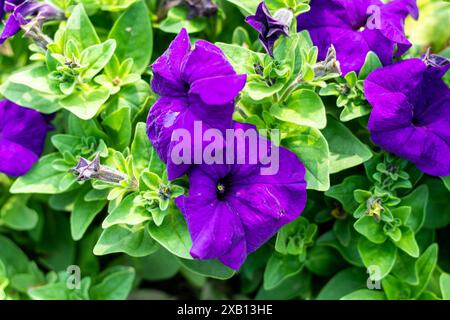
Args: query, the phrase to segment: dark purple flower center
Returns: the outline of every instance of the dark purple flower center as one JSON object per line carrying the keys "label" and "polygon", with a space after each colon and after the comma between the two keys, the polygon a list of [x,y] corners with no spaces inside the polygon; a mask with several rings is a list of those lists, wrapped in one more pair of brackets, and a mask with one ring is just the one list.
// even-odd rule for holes
{"label": "dark purple flower center", "polygon": [[357,22],[352,24],[352,30],[359,32],[360,32],[364,31],[367,25],[367,20],[371,17],[368,15],[365,19],[361,19],[361,20]]}
{"label": "dark purple flower center", "polygon": [[416,127],[422,127],[426,126],[426,122],[424,120],[424,111],[428,109],[428,103],[425,103],[423,106],[423,111],[419,111],[422,109],[420,108],[414,108],[412,117],[411,122],[412,125]]}
{"label": "dark purple flower center", "polygon": [[183,87],[186,94],[188,94],[190,90],[191,84],[186,81],[183,81]]}

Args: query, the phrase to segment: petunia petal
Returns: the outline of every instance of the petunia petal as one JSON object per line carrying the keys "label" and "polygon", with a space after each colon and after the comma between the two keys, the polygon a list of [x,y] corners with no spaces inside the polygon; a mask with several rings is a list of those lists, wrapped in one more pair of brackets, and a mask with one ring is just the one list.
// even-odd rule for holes
{"label": "petunia petal", "polygon": [[[192,197],[187,202],[185,197],[176,200],[186,219],[193,243],[191,254],[194,258],[203,259],[215,259],[225,255],[231,251],[237,244],[245,257],[245,244],[242,240],[244,234],[241,223],[238,216],[226,202],[221,202],[216,200],[210,203],[201,197]],[[204,214],[203,210],[198,210],[199,206],[204,206],[208,210],[208,214]]]}
{"label": "petunia petal", "polygon": [[235,75],[235,72],[233,68],[226,58],[222,51],[216,46],[206,41],[200,40],[196,42],[195,47],[185,62],[182,71],[182,77],[185,82],[191,84],[198,80],[206,78],[221,76]]}
{"label": "petunia petal", "polygon": [[364,90],[367,99],[373,108],[368,125],[373,142],[385,150],[410,161],[417,165],[421,170],[430,175],[437,176],[443,176],[450,175],[450,115],[450,90],[440,77],[443,76],[439,67],[428,67],[421,59],[409,59],[394,65],[377,70],[370,74],[364,84]]}
{"label": "petunia petal", "polygon": [[1,172],[14,177],[21,176],[27,173],[35,162],[37,162],[40,157],[32,151],[19,144],[12,142],[2,138],[0,141],[0,152],[1,156],[0,167],[0,172]]}
{"label": "petunia petal", "polygon": [[231,75],[227,76],[221,76],[201,79],[194,82],[192,85],[189,94],[198,94],[204,103],[211,105],[223,105],[234,101],[234,99],[238,96],[240,92],[244,87],[246,83],[246,75]]}
{"label": "petunia petal", "polygon": [[13,36],[20,31],[20,24],[13,15],[10,15],[6,22],[1,35],[0,38],[0,45],[4,43],[8,38]]}
{"label": "petunia petal", "polygon": [[9,101],[4,100],[0,102],[0,119],[5,119],[0,125],[0,135],[11,142],[19,144],[28,149],[39,156],[41,154],[45,141],[46,135],[50,128],[45,117],[37,111],[19,106]]}
{"label": "petunia petal", "polygon": [[[392,64],[393,60],[394,50],[397,46],[396,56],[402,56],[411,45],[405,35],[404,28],[404,22],[408,14],[415,16],[417,7],[414,0],[396,0],[386,4],[378,0],[312,0],[310,4],[311,10],[297,17],[298,31],[308,30],[314,43],[319,49],[319,59],[324,60],[329,47],[333,44],[336,50],[343,74],[353,71],[359,71],[363,65],[366,56],[369,51],[375,52],[380,58],[384,65]],[[368,22],[378,22],[375,30]]]}
{"label": "petunia petal", "polygon": [[[189,196],[184,196],[177,199],[177,205],[186,217],[193,242],[192,253],[194,257],[211,259],[216,258],[232,268],[237,269],[242,265],[246,256],[258,248],[272,237],[282,226],[298,217],[305,207],[306,201],[306,195],[305,168],[296,155],[284,148],[279,149],[279,170],[268,175],[262,175],[261,168],[265,166],[261,163],[252,164],[248,163],[242,164],[236,164],[222,165],[198,165],[193,167],[189,173],[190,187]],[[235,123],[234,129],[256,129],[251,125]],[[247,152],[248,146],[235,146],[237,152]],[[218,192],[219,182],[224,188],[223,194]],[[266,140],[260,136],[260,141]],[[273,150],[274,146],[268,146]]]}
{"label": "petunia petal", "polygon": [[181,79],[181,69],[184,61],[190,52],[191,46],[188,34],[185,28],[180,31],[165,53],[161,56],[153,63],[152,68],[154,75],[152,82],[152,90],[161,95],[175,97],[181,97],[185,95],[187,91]]}
{"label": "petunia petal", "polygon": [[168,154],[171,142],[171,139],[173,130],[177,128],[177,123],[179,119],[186,111],[188,107],[188,103],[185,99],[175,98],[161,97],[153,106],[150,110],[147,120],[147,133],[153,146],[162,160],[166,162],[168,158]]}

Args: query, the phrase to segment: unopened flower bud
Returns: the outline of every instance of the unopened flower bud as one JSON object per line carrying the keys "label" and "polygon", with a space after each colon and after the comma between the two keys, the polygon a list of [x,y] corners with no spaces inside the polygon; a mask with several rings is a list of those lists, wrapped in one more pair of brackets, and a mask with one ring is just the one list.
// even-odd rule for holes
{"label": "unopened flower bud", "polygon": [[314,70],[316,78],[324,77],[324,76],[332,74],[341,74],[341,70],[339,61],[337,59],[336,55],[336,51],[333,45],[332,44],[328,50],[327,55],[325,60],[318,63],[314,66]]}
{"label": "unopened flower bud", "polygon": [[423,60],[425,64],[429,67],[442,67],[447,65],[450,64],[450,59],[449,59],[445,57],[433,54],[431,54],[430,49],[430,47],[425,54],[423,56]]}
{"label": "unopened flower bud", "polygon": [[292,11],[292,10],[284,8],[277,10],[276,13],[274,15],[274,19],[280,22],[289,27],[291,25],[294,15]]}
{"label": "unopened flower bud", "polygon": [[72,170],[77,176],[79,181],[85,181],[95,179],[108,183],[113,184],[118,184],[122,181],[127,180],[129,177],[125,174],[107,166],[101,165],[100,161],[100,157],[98,153],[97,153],[94,159],[90,161],[81,157],[78,163]]}

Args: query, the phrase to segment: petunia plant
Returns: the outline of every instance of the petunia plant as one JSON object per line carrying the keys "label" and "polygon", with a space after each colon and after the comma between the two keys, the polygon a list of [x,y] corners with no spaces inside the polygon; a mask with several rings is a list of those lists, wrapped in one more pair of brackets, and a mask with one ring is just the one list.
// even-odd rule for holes
{"label": "petunia plant", "polygon": [[80,0],[76,1],[0,0],[0,299],[68,299],[338,299],[351,300],[450,299],[450,201],[450,72],[449,34],[444,28],[450,8],[446,1],[382,0],[220,0]]}

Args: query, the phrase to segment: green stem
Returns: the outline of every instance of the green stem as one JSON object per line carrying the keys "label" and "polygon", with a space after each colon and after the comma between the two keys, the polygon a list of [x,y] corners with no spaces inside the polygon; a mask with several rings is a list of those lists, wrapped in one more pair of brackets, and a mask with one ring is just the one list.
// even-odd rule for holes
{"label": "green stem", "polygon": [[303,81],[302,74],[300,74],[290,85],[282,95],[279,101],[283,102],[283,101],[287,100],[287,99],[294,90],[298,88],[297,87],[303,83]]}

